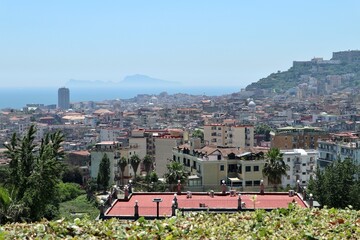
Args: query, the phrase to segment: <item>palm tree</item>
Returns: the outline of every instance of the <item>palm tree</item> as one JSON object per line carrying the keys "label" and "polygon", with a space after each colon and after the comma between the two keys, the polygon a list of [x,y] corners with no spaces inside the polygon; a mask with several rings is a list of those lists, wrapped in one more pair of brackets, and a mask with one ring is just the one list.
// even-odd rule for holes
{"label": "palm tree", "polygon": [[137,174],[137,170],[139,165],[141,161],[141,160],[137,154],[135,154],[131,156],[130,159],[130,163],[134,171],[135,179],[136,179]]}
{"label": "palm tree", "polygon": [[123,156],[122,156],[119,161],[118,163],[119,169],[120,167],[122,181],[122,185],[124,185],[124,173],[126,168],[128,164],[128,160]]}
{"label": "palm tree", "polygon": [[188,174],[185,170],[183,164],[179,163],[175,161],[172,161],[167,165],[168,171],[164,176],[166,180],[166,183],[171,185],[173,186],[178,183],[178,179],[183,184],[185,183],[188,176]]}
{"label": "palm tree", "polygon": [[144,167],[146,172],[146,176],[147,175],[149,174],[151,169],[153,165],[153,162],[151,156],[147,155],[146,154],[143,160]]}
{"label": "palm tree", "polygon": [[283,175],[287,175],[286,171],[289,169],[289,166],[284,163],[283,159],[283,155],[278,148],[271,148],[267,153],[265,157],[266,161],[263,170],[263,174],[268,177],[268,179],[269,183],[274,185],[274,189],[276,192],[278,184],[281,184],[281,179]]}

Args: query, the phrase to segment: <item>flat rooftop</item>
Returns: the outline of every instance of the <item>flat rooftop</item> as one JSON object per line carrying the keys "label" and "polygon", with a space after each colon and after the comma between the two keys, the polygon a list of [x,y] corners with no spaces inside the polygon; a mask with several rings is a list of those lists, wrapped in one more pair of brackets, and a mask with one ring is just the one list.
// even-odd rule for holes
{"label": "flat rooftop", "polygon": [[[157,213],[157,203],[152,200],[158,197],[163,201],[159,203],[159,216],[164,217],[170,217],[172,213],[172,202],[174,198],[174,193],[132,193],[128,200],[122,199],[117,199],[105,213],[105,217],[109,217],[130,218],[134,216],[134,210],[135,202],[137,201],[139,209],[139,216],[150,217],[156,217]],[[195,211],[208,210],[213,211],[232,212],[237,211],[238,203],[238,195],[232,196],[228,192],[226,195],[222,195],[218,192],[212,197],[207,193],[192,193],[192,198],[187,198],[187,193],[182,193],[181,195],[177,195],[178,209],[185,211]],[[300,207],[305,208],[307,207],[301,198],[296,194],[290,197],[288,193],[265,193],[263,196],[258,193],[241,193],[241,200],[244,204],[243,210],[252,209],[266,209],[287,208],[289,203],[296,202]],[[254,203],[254,195],[256,195],[255,205]]]}

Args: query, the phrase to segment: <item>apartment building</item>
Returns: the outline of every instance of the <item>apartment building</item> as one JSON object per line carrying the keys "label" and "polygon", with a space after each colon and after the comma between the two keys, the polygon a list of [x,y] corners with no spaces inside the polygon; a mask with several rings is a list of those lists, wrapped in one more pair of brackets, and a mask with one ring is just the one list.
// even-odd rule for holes
{"label": "apartment building", "polygon": [[[90,177],[96,179],[99,171],[99,166],[105,152],[110,161],[110,185],[116,183],[120,184],[121,177],[121,173],[118,167],[118,162],[122,156],[128,159],[134,154],[138,155],[141,160],[144,156],[139,149],[137,145],[130,145],[126,147],[122,147],[121,142],[107,141],[102,141],[104,142],[97,143],[90,153],[91,154],[90,169]],[[130,179],[134,176],[134,172],[130,164],[129,164],[125,170],[124,174],[126,177],[126,179]],[[137,170],[137,174],[140,174],[143,169],[140,165]]]}
{"label": "apartment building", "polygon": [[243,189],[252,188],[259,185],[261,180],[263,179],[262,170],[265,162],[263,157],[264,155],[263,149],[249,148],[245,149],[235,148],[224,148],[212,146],[207,146],[200,148],[199,142],[194,144],[192,139],[190,144],[185,144],[173,149],[173,160],[183,164],[185,166],[185,170],[189,172],[188,182],[187,185],[188,187],[202,191],[213,189],[220,186],[223,180],[227,181],[228,186],[235,187],[240,187]]}
{"label": "apartment building", "polygon": [[287,170],[287,175],[282,177],[282,187],[292,186],[296,186],[298,179],[301,185],[307,185],[310,179],[315,177],[316,172],[316,168],[319,156],[319,152],[317,150],[303,149],[293,149],[289,150],[281,150],[281,153],[283,153],[283,160],[289,167],[288,172]]}
{"label": "apartment building", "polygon": [[340,159],[344,160],[346,158],[352,158],[355,162],[360,163],[360,142],[359,133],[351,132],[343,132],[341,133],[331,134],[329,138],[325,138],[318,141],[319,161],[319,166],[324,167],[328,164],[335,160]]}
{"label": "apartment building", "polygon": [[318,145],[317,144],[318,140],[327,136],[326,132],[320,128],[316,127],[310,127],[304,126],[306,127],[288,127],[278,128],[274,131],[270,132],[271,138],[271,147],[282,149],[316,149]]}
{"label": "apartment building", "polygon": [[238,147],[242,148],[249,147],[254,147],[254,126],[250,125],[237,125],[215,124],[204,125],[204,140],[207,145],[214,145],[220,147]]}

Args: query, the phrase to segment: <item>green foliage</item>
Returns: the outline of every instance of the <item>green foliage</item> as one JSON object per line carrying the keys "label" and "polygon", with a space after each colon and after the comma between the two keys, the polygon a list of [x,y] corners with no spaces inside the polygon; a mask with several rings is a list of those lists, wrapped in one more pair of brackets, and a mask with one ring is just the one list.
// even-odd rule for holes
{"label": "green foliage", "polygon": [[64,137],[60,132],[46,134],[39,144],[35,143],[36,128],[32,125],[26,134],[20,139],[14,134],[9,144],[5,146],[7,149],[6,153],[7,157],[11,159],[9,166],[10,176],[6,184],[13,194],[12,198],[14,202],[13,206],[17,208],[23,206],[23,211],[20,209],[16,210],[22,219],[32,220],[37,220],[46,216],[47,209],[52,209],[51,205],[58,208],[58,199],[54,197],[58,188],[56,187],[60,180],[64,167],[60,160],[64,157],[64,153],[61,147]]}
{"label": "green foliage", "polygon": [[75,219],[71,221],[61,220],[54,222],[45,221],[29,224],[20,223],[5,225],[0,228],[5,239],[27,239],[31,238],[44,239],[162,239],[360,239],[360,226],[359,213],[349,209],[342,210],[330,209],[312,209],[292,208],[290,209],[277,209],[270,212],[259,210],[252,212],[243,212],[231,214],[210,214],[205,212],[188,214],[160,220],[146,220],[142,217],[136,221],[122,221],[115,219],[100,221],[92,221],[88,219]]}
{"label": "green foliage", "polygon": [[267,125],[262,123],[263,124],[257,124],[255,127],[255,134],[260,134],[265,135],[265,141],[270,141],[270,133],[272,130],[272,128],[271,127]]}
{"label": "green foliage", "polygon": [[200,138],[203,143],[204,137],[204,132],[202,130],[198,129],[197,129],[194,131],[193,132],[191,136],[194,138]]}
{"label": "green foliage", "polygon": [[321,205],[325,205],[330,207],[343,208],[352,205],[356,209],[360,209],[360,182],[359,178],[360,174],[359,165],[357,165],[349,158],[342,161],[338,160],[330,164],[322,171],[318,169],[316,175],[316,179],[310,181],[308,188],[308,192],[314,194],[315,199],[320,202]]}
{"label": "green foliage", "polygon": [[131,156],[130,159],[130,163],[132,167],[134,172],[135,178],[136,179],[138,167],[141,161],[141,160],[137,154],[135,154]]}
{"label": "green foliage", "polygon": [[277,185],[281,184],[281,177],[286,174],[286,172],[289,167],[284,162],[282,157],[283,155],[278,148],[272,148],[267,152],[266,157],[266,161],[263,170],[263,174],[268,177],[268,180],[270,184],[274,184],[274,188],[277,189]]}
{"label": "green foliage", "polygon": [[73,183],[64,183],[62,182],[58,184],[59,197],[60,201],[61,202],[68,201],[73,199],[84,193],[84,190],[81,189],[79,184]]}
{"label": "green foliage", "polygon": [[122,181],[122,185],[124,185],[124,172],[128,164],[128,160],[123,156],[122,156],[119,161],[118,164],[119,169],[120,167]]}
{"label": "green foliage", "polygon": [[171,161],[167,166],[168,169],[164,176],[166,180],[166,183],[171,184],[177,184],[178,182],[179,179],[183,185],[186,182],[188,176],[188,174],[185,170],[183,164],[179,163],[175,161]]}
{"label": "green foliage", "polygon": [[97,184],[99,189],[103,189],[105,193],[109,186],[110,174],[110,161],[106,153],[105,153],[99,165],[99,170],[97,178]]}
{"label": "green foliage", "polygon": [[144,167],[147,175],[149,174],[151,169],[153,165],[153,163],[152,159],[150,155],[145,155],[144,159],[143,160]]}
{"label": "green foliage", "polygon": [[68,166],[65,170],[62,176],[62,181],[65,182],[69,182],[76,183],[82,185],[83,183],[83,178],[81,174],[80,169],[77,167],[72,167]]}
{"label": "green foliage", "polygon": [[83,194],[71,200],[60,203],[59,214],[57,218],[61,219],[63,218],[66,220],[73,220],[76,218],[81,218],[94,219],[99,215],[99,211],[97,207],[96,206],[95,201],[89,201],[86,196],[87,195]]}

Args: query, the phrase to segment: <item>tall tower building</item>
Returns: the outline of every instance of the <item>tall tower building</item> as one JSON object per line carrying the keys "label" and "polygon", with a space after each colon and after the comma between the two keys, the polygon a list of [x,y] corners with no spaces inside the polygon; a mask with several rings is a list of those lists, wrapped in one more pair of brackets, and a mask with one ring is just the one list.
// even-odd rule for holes
{"label": "tall tower building", "polygon": [[70,92],[68,88],[63,87],[58,89],[58,108],[66,110],[70,108]]}

